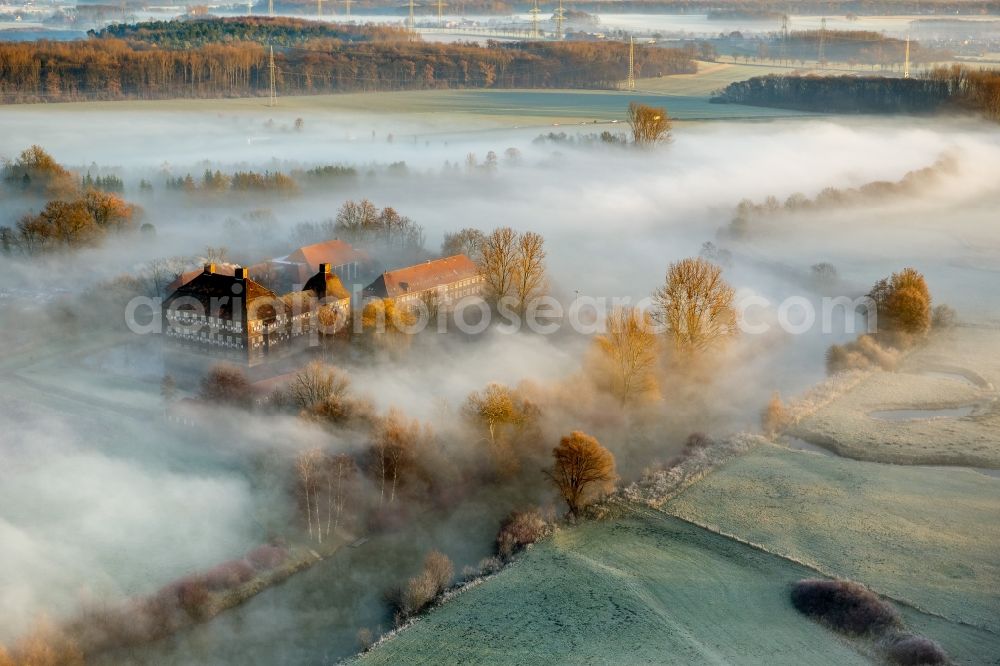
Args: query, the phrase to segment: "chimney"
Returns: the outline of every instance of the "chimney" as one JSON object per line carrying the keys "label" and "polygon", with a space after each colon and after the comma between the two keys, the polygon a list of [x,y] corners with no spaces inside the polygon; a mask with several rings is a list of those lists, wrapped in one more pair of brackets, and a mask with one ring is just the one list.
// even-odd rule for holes
{"label": "chimney", "polygon": [[331,273],[331,263],[321,263],[319,266],[319,272],[327,275]]}
{"label": "chimney", "polygon": [[216,270],[216,263],[208,263],[204,265],[204,274],[215,274]]}
{"label": "chimney", "polygon": [[240,267],[235,269],[234,275],[237,280],[247,280],[249,277],[248,269],[244,267]]}

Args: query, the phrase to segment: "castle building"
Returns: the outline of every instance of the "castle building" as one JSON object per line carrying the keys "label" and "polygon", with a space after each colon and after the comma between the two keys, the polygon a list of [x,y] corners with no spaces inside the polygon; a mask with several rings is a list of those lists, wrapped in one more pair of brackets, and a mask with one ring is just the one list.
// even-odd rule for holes
{"label": "castle building", "polygon": [[319,265],[319,271],[307,281],[304,290],[280,296],[250,278],[248,268],[235,268],[232,276],[218,271],[215,264],[206,264],[202,272],[177,287],[163,302],[164,337],[172,350],[204,355],[252,367],[274,358],[284,356],[305,347],[318,332],[332,334],[347,323],[350,310],[350,295],[327,263]]}
{"label": "castle building", "polygon": [[466,255],[462,254],[425,262],[420,264],[383,273],[362,291],[365,299],[392,299],[402,305],[414,304],[418,301],[431,299],[436,305],[447,307],[467,296],[483,296],[485,280],[478,266]]}

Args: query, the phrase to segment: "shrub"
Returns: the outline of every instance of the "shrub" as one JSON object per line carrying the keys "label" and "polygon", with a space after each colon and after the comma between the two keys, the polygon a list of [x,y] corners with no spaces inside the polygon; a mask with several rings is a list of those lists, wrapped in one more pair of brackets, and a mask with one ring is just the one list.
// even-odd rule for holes
{"label": "shrub", "polygon": [[938,643],[920,635],[903,633],[901,634],[894,634],[886,639],[883,645],[886,659],[889,663],[905,666],[932,666],[948,664],[949,660],[947,655]]}
{"label": "shrub", "polygon": [[695,450],[706,449],[713,444],[713,440],[707,435],[701,432],[696,432],[689,435],[685,442],[684,453],[689,454]]}
{"label": "shrub", "polygon": [[209,590],[221,590],[231,588],[251,580],[255,574],[254,568],[247,560],[241,559],[239,560],[231,560],[220,564],[206,571],[199,577],[202,584]]}
{"label": "shrub", "polygon": [[932,309],[932,328],[950,328],[955,326],[957,315],[956,311],[948,305],[938,305]]}
{"label": "shrub", "polygon": [[402,590],[399,598],[398,607],[399,614],[403,620],[422,611],[433,601],[437,594],[437,582],[429,572],[424,571],[409,580]]}
{"label": "shrub", "polygon": [[246,555],[246,559],[252,567],[258,570],[263,570],[272,569],[280,565],[288,556],[288,549],[281,546],[270,544],[264,544],[252,550]]}
{"label": "shrub", "polygon": [[356,638],[361,652],[366,652],[371,649],[374,643],[374,638],[371,630],[366,627],[363,627],[357,631]]}
{"label": "shrub", "polygon": [[435,585],[435,594],[439,594],[445,591],[450,586],[454,576],[454,567],[450,559],[445,555],[437,550],[433,550],[426,556],[424,564],[424,571],[431,579]]}
{"label": "shrub", "polygon": [[768,404],[762,412],[761,416],[762,426],[764,431],[769,434],[775,434],[787,424],[789,416],[786,409],[781,400],[779,394],[775,392]]}
{"label": "shrub", "polygon": [[425,558],[421,572],[407,581],[406,585],[392,595],[394,604],[397,610],[396,617],[397,624],[401,624],[409,617],[421,612],[440,594],[450,586],[454,573],[454,567],[449,558],[439,551],[433,550]]}
{"label": "shrub", "polygon": [[497,550],[501,558],[507,559],[528,545],[534,543],[546,535],[549,527],[537,508],[526,511],[512,511],[502,522],[496,540]]}
{"label": "shrub", "polygon": [[807,579],[795,583],[791,592],[791,600],[793,605],[799,612],[824,622],[836,630],[846,633],[858,635],[872,633],[879,633],[893,627],[901,626],[901,620],[895,608],[862,585],[850,581]]}
{"label": "shrub", "polygon": [[197,620],[204,619],[208,613],[208,605],[210,597],[209,591],[204,584],[199,580],[184,580],[178,584],[176,588],[178,604],[190,617]]}

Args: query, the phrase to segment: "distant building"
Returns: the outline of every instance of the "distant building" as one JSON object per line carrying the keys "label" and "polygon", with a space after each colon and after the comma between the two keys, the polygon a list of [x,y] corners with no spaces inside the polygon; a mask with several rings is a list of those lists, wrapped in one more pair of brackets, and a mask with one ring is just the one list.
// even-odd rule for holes
{"label": "distant building", "polygon": [[232,275],[217,271],[216,264],[206,264],[202,272],[177,287],[163,302],[164,337],[172,349],[212,356],[216,358],[253,367],[275,357],[282,356],[302,348],[316,331],[330,334],[343,327],[349,316],[350,296],[328,264],[321,264],[318,272],[307,281],[304,290],[279,296],[249,277],[249,268],[235,268]]}
{"label": "distant building", "polygon": [[383,273],[364,289],[363,296],[367,299],[392,299],[401,305],[412,304],[419,300],[431,299],[439,305],[446,306],[468,296],[482,296],[484,288],[484,278],[477,265],[467,255],[455,255]]}
{"label": "distant building", "polygon": [[272,281],[278,288],[291,289],[293,285],[301,285],[318,272],[321,264],[329,264],[332,273],[339,277],[342,282],[349,284],[359,279],[370,262],[370,258],[366,252],[355,248],[345,241],[337,240],[329,240],[299,248],[285,257],[274,259],[266,263]]}

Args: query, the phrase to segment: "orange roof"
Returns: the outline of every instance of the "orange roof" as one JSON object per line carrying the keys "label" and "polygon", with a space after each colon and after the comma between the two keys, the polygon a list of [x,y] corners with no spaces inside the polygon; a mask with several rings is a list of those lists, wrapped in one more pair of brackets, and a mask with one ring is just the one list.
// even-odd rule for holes
{"label": "orange roof", "polygon": [[477,265],[466,255],[456,255],[449,257],[428,261],[424,263],[384,273],[365,289],[367,295],[385,298],[394,298],[407,293],[423,291],[479,275],[480,271]]}
{"label": "orange roof", "polygon": [[284,261],[296,263],[306,263],[313,273],[317,272],[321,263],[329,263],[334,267],[355,262],[367,261],[368,255],[364,252],[353,248],[349,243],[339,240],[330,240],[301,247],[286,257]]}

